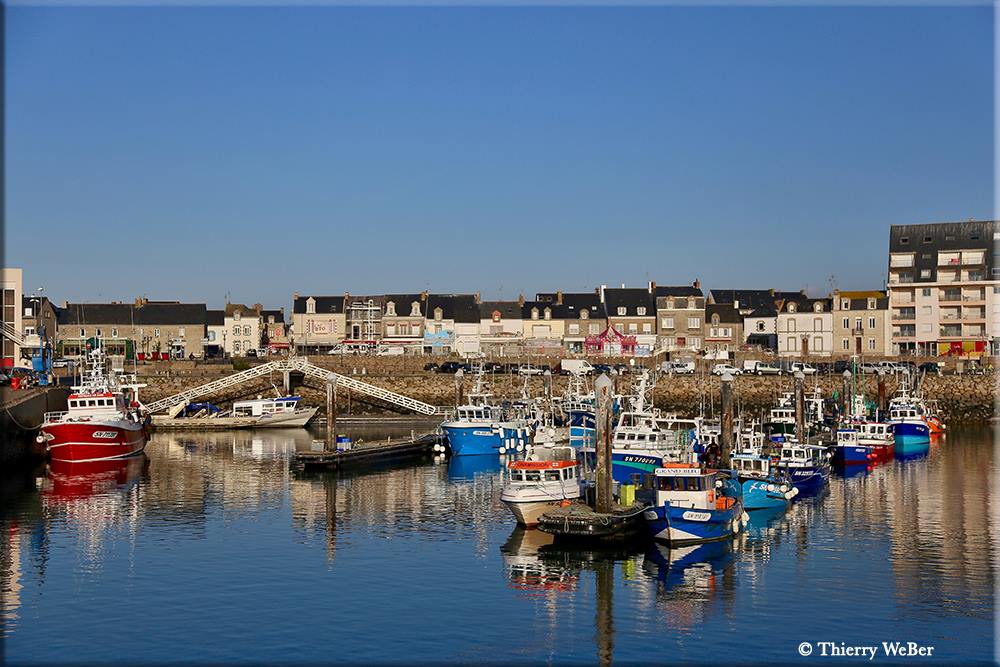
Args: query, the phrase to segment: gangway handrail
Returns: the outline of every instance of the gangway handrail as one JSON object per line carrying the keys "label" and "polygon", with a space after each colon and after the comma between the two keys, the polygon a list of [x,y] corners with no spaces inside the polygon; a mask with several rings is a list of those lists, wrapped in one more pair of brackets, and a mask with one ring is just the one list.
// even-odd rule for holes
{"label": "gangway handrail", "polygon": [[145,405],[149,413],[156,413],[170,408],[182,402],[189,402],[196,398],[238,385],[273,372],[297,371],[309,376],[325,380],[331,379],[338,386],[343,386],[349,389],[422,414],[431,415],[442,414],[438,407],[356,379],[330,371],[315,365],[302,357],[265,363],[254,367],[181,392]]}

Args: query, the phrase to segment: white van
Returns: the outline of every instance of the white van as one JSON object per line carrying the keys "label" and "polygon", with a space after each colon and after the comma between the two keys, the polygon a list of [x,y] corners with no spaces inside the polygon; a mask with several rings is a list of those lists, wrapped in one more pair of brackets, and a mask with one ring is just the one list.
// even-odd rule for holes
{"label": "white van", "polygon": [[673,361],[675,362],[663,362],[661,365],[661,372],[669,374],[695,374],[695,361],[685,362]]}
{"label": "white van", "polygon": [[594,369],[589,361],[580,359],[562,359],[559,364],[560,370],[564,373],[576,375],[590,375],[594,373]]}

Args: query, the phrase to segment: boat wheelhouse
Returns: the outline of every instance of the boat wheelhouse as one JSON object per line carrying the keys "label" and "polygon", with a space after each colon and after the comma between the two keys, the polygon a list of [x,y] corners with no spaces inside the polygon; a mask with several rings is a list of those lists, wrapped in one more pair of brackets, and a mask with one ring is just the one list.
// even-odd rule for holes
{"label": "boat wheelhouse", "polygon": [[853,428],[841,428],[836,431],[836,438],[833,444],[832,464],[843,466],[868,465],[874,463],[875,456],[872,447],[861,443],[859,431]]}
{"label": "boat wheelhouse", "polygon": [[776,509],[786,507],[798,491],[781,471],[775,469],[771,458],[757,453],[744,452],[731,455],[731,464],[742,487],[744,508],[748,511],[762,509]]}
{"label": "boat wheelhouse", "polygon": [[473,390],[470,394],[470,402],[456,408],[455,417],[442,422],[441,427],[445,434],[452,454],[456,456],[473,455],[497,455],[508,452],[523,451],[530,443],[533,431],[530,421],[523,416],[514,416],[502,406],[493,403],[491,394],[487,393],[483,387],[484,372],[480,369],[477,373]]}

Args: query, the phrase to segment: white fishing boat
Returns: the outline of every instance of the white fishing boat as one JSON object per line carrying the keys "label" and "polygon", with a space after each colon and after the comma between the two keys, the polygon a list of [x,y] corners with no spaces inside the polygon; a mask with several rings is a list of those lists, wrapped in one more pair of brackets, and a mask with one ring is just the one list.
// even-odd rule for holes
{"label": "white fishing boat", "polygon": [[304,427],[318,411],[318,407],[298,407],[302,397],[296,396],[288,396],[269,398],[259,396],[254,399],[234,402],[230,416],[237,418],[253,418],[252,428],[287,428]]}
{"label": "white fishing boat", "polygon": [[550,508],[569,503],[583,495],[582,472],[573,447],[553,447],[533,448],[527,459],[508,462],[505,472],[501,500],[510,510],[519,524],[528,527],[536,526],[541,516]]}

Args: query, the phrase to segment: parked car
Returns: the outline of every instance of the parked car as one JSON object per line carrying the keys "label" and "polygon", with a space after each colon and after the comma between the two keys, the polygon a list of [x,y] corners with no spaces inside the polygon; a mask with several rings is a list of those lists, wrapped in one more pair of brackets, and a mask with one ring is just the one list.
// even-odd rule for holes
{"label": "parked car", "polygon": [[889,361],[882,361],[878,362],[877,366],[887,374],[895,374],[901,372],[904,368],[904,366],[895,362]]}
{"label": "parked car", "polygon": [[663,362],[661,365],[661,371],[668,374],[695,374],[695,362],[682,362],[676,361],[674,362]]}
{"label": "parked car", "polygon": [[258,355],[257,350],[253,349],[250,349],[245,352],[245,356],[248,357],[256,358]]}
{"label": "parked car", "polygon": [[853,366],[851,360],[838,360],[834,362],[832,369],[833,372],[839,374],[843,374],[844,371],[852,371]]}
{"label": "parked car", "polygon": [[387,346],[379,347],[376,352],[376,356],[397,356],[404,355],[405,351],[404,347],[397,345],[393,346]]}
{"label": "parked car", "polygon": [[796,362],[791,365],[791,372],[802,371],[806,375],[812,375],[818,372],[817,368],[807,363],[800,362]]}
{"label": "parked car", "polygon": [[780,366],[770,362],[756,361],[752,371],[747,371],[745,367],[742,372],[751,372],[759,376],[766,375],[782,375],[783,372]]}
{"label": "parked car", "polygon": [[720,376],[728,372],[732,375],[740,375],[743,373],[742,369],[733,366],[727,363],[719,363],[712,367],[712,374]]}
{"label": "parked car", "polygon": [[602,363],[592,364],[594,374],[608,374],[612,371],[612,367],[610,365]]}
{"label": "parked car", "polygon": [[455,361],[445,361],[438,367],[437,372],[440,373],[454,374],[460,369],[467,373],[471,371],[471,367],[469,364]]}
{"label": "parked car", "polygon": [[433,372],[438,371],[439,365],[435,362],[429,362],[423,366],[423,370]]}
{"label": "parked car", "polygon": [[505,370],[504,364],[496,362],[484,362],[482,365],[484,372],[491,373],[503,373]]}
{"label": "parked car", "polygon": [[942,369],[939,363],[931,361],[920,364],[918,368],[919,371],[928,375],[939,375],[942,373]]}
{"label": "parked car", "polygon": [[858,372],[862,374],[877,374],[880,370],[884,370],[880,364],[871,362],[866,362],[861,364],[858,368]]}
{"label": "parked car", "polygon": [[594,373],[594,368],[589,361],[580,359],[563,359],[559,362],[558,369],[562,374],[585,375],[590,375]]}
{"label": "parked car", "polygon": [[620,375],[627,373],[630,369],[629,365],[624,363],[617,363],[612,366],[612,369],[616,371]]}

